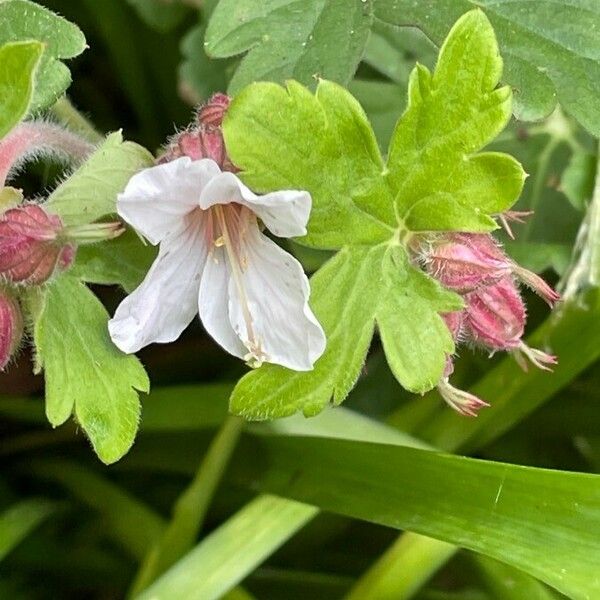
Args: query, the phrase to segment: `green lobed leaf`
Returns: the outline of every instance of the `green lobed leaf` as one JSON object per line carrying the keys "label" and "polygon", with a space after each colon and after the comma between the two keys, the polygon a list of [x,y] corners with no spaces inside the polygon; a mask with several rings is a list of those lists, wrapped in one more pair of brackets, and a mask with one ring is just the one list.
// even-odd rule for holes
{"label": "green lobed leaf", "polygon": [[386,283],[385,295],[381,299],[376,311],[376,318],[386,357],[392,371],[399,382],[408,390],[415,393],[424,393],[436,385],[441,377],[446,361],[446,357],[454,352],[454,343],[451,335],[439,313],[460,310],[463,306],[462,300],[455,294],[444,289],[434,280],[410,265],[404,251],[399,247],[392,247],[383,264],[383,276]]}
{"label": "green lobed leaf", "polygon": [[231,57],[248,51],[230,82],[229,91],[234,94],[249,83],[260,80],[282,81],[293,78],[307,85],[314,84],[315,79],[321,77],[345,83],[351,79],[366,45],[372,20],[372,0],[303,0],[300,7],[297,0],[265,0],[259,3],[252,0],[220,0],[211,17],[206,34],[206,49],[209,55],[219,58]]}
{"label": "green lobed leaf", "polygon": [[34,91],[34,76],[39,64],[43,51],[43,46],[40,42],[31,41],[7,43],[0,47],[0,138],[7,134],[27,113]]}
{"label": "green lobed leaf", "polygon": [[307,236],[301,239],[302,244],[324,248],[338,248],[349,243],[372,243],[391,238],[395,222],[390,194],[382,185],[383,162],[372,130],[359,104],[346,90],[329,81],[320,81],[315,96],[298,83],[290,81],[285,89],[277,84],[263,83],[250,85],[237,96],[228,110],[224,125],[224,133],[229,154],[236,165],[243,169],[243,179],[253,190],[262,191],[286,188],[310,190],[313,201]]}
{"label": "green lobed leaf", "polygon": [[600,24],[600,6],[596,0],[570,0],[566,2],[551,0],[480,0],[476,3],[471,0],[376,0],[375,16],[388,24],[418,26],[435,42],[440,44],[457,18],[475,5],[485,12],[496,32],[502,54],[507,62],[503,80],[515,89],[514,111],[517,118],[527,120],[538,120],[551,113],[557,101],[585,127],[595,135],[600,135],[600,38],[597,34]]}
{"label": "green lobed leaf", "polygon": [[418,64],[411,74],[408,93],[409,103],[393,134],[388,159],[388,177],[397,193],[395,201],[399,215],[404,219],[408,229],[414,231],[447,230],[457,229],[477,231],[495,229],[496,224],[489,214],[502,212],[514,204],[522,189],[525,175],[519,163],[508,155],[497,153],[474,154],[495,138],[509,121],[511,108],[511,93],[508,87],[496,88],[502,71],[502,61],[499,55],[493,29],[481,11],[471,11],[462,17],[453,27],[442,47],[433,76],[426,67]]}
{"label": "green lobed leaf", "polygon": [[44,51],[36,76],[36,82],[30,110],[36,111],[49,107],[64,93],[71,81],[70,72],[60,59],[72,58],[82,53],[86,47],[85,37],[77,26],[36,3],[26,0],[5,0],[0,3],[0,44],[18,41],[35,40],[44,44]]}
{"label": "green lobed leaf", "polygon": [[34,326],[34,336],[39,364],[44,369],[46,385],[46,414],[51,424],[57,426],[65,422],[72,412],[88,436],[99,458],[106,463],[114,462],[123,456],[132,445],[138,427],[140,404],[136,390],[148,392],[149,381],[141,364],[135,356],[122,354],[111,342],[107,326],[108,315],[102,304],[84,284],[68,275],[63,275],[48,287],[42,310]]}
{"label": "green lobed leaf", "polygon": [[328,348],[311,373],[295,373],[269,364],[245,376],[234,390],[230,405],[231,410],[250,419],[281,417],[300,409],[307,415],[317,414],[328,402],[341,403],[357,379],[377,322],[388,361],[397,380],[408,390],[422,394],[440,381],[447,355],[454,351],[452,339],[439,314],[461,309],[461,301],[412,266],[406,248],[415,232],[438,230],[486,230],[497,227],[490,215],[507,209],[516,201],[525,177],[519,163],[504,153],[475,153],[501,131],[510,116],[510,89],[495,89],[502,69],[492,29],[481,11],[472,11],[460,19],[443,47],[434,76],[419,64],[411,76],[408,108],[400,120],[393,137],[387,167],[383,163],[371,126],[355,98],[336,84],[321,80],[314,95],[296,82],[288,82],[287,89],[271,83],[252,84],[233,100],[224,124],[227,147],[234,163],[242,169],[241,176],[252,189],[265,192],[285,188],[306,189],[312,194],[313,204],[307,235],[298,241],[313,247],[342,248],[341,252],[315,275],[312,282],[312,306],[328,337]]}
{"label": "green lobed leaf", "polygon": [[108,215],[116,213],[116,204],[117,194],[122,191],[132,175],[142,168],[150,166],[153,162],[153,157],[146,149],[132,142],[123,142],[121,132],[116,132],[109,135],[106,139],[82,166],[57,188],[50,196],[45,206],[60,216],[66,225],[88,224]]}

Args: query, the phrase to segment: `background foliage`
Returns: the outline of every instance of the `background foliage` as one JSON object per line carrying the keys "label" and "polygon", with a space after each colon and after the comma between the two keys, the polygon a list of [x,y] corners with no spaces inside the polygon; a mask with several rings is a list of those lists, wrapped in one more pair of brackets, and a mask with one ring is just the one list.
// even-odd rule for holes
{"label": "background foliage", "polygon": [[[530,343],[550,347],[561,359],[554,373],[522,372],[509,357],[487,358],[464,350],[457,365],[456,382],[493,402],[475,421],[452,414],[433,391],[422,397],[402,389],[426,389],[402,380],[402,345],[391,347],[381,323],[411,309],[421,324],[454,300],[431,291],[433,311],[408,298],[375,317],[379,266],[391,259],[373,237],[348,246],[348,232],[336,239],[319,238],[318,222],[306,241],[318,249],[289,244],[309,272],[316,271],[335,249],[345,246],[313,280],[313,291],[326,328],[342,319],[358,325],[330,337],[336,350],[311,377],[322,378],[326,391],[298,383],[279,409],[268,402],[278,378],[263,369],[243,378],[231,400],[237,412],[264,417],[321,410],[330,398],[341,401],[359,378],[344,407],[326,410],[310,420],[300,415],[252,425],[227,415],[227,402],[244,368],[219,350],[196,323],[176,344],[141,351],[139,360],[116,353],[93,357],[105,367],[87,371],[89,348],[110,348],[102,324],[123,294],[114,283],[132,290],[153,256],[131,233],[113,242],[81,249],[74,269],[50,288],[39,313],[35,333],[37,356],[28,350],[1,376],[0,598],[191,598],[510,599],[595,598],[600,596],[600,409],[598,403],[600,343],[600,196],[596,137],[600,132],[600,11],[595,0],[478,2],[493,27],[505,65],[502,81],[514,94],[513,119],[486,149],[516,156],[528,174],[516,208],[536,211],[505,248],[518,260],[561,286],[567,299],[552,316],[537,298],[528,296]],[[284,88],[267,83],[249,87],[239,94],[226,127],[233,159],[249,160],[244,123],[262,113],[281,140],[287,135],[319,156],[350,131],[343,116],[352,113],[364,137],[368,160],[394,162],[394,124],[405,108],[410,74],[417,60],[433,73],[440,45],[455,21],[473,6],[467,1],[350,0],[266,1],[50,0],[40,3],[67,18],[62,20],[23,0],[0,2],[0,133],[4,133],[26,114],[49,108],[56,119],[74,118],[57,99],[69,86],[69,96],[102,133],[115,131],[71,178],[57,177],[57,165],[37,163],[16,181],[31,196],[53,189],[49,201],[65,220],[81,221],[73,199],[84,205],[88,223],[112,211],[114,196],[172,131],[188,122],[192,104],[221,89],[236,93],[253,81],[296,79],[289,90],[311,125],[291,132],[291,119],[271,117],[288,100]],[[264,177],[285,167],[290,150],[254,139],[254,187],[280,184]],[[355,192],[345,166],[328,169],[326,187],[310,160],[299,169],[301,184],[320,185],[339,199]],[[329,102],[330,111],[345,105],[338,130],[315,147],[316,113]],[[396,182],[373,182],[378,196],[412,172],[431,183],[435,171],[409,163]],[[430,107],[433,114],[452,115],[456,106],[468,113],[470,97]],[[347,92],[331,83],[316,85],[315,73],[347,87],[364,108],[374,134]],[[102,461],[112,463],[128,452],[137,428],[141,408],[140,434],[129,454],[108,468],[96,460],[83,433],[85,429]],[[44,410],[42,378],[31,374],[32,359],[51,373]],[[248,407],[243,396],[254,385],[266,408]],[[515,185],[503,188],[508,203],[517,197],[523,178],[513,169]],[[147,390],[144,364],[154,388],[139,401],[132,387]],[[502,113],[489,126],[497,135],[510,115]],[[361,366],[377,317],[381,329]],[[435,375],[442,363],[424,352]],[[107,378],[116,395],[100,393]],[[440,123],[452,131],[457,125],[450,117]],[[474,72],[475,61],[457,72]]]}

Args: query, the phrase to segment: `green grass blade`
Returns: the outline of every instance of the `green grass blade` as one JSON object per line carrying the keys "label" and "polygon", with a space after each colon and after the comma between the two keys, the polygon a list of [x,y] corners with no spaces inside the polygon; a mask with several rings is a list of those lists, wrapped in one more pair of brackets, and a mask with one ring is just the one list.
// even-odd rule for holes
{"label": "green grass blade", "polygon": [[56,504],[48,500],[35,498],[18,502],[7,509],[0,515],[0,561],[38,526],[56,510]]}
{"label": "green grass blade", "polygon": [[600,595],[600,571],[596,568],[600,560],[600,476],[536,469],[459,457],[404,447],[331,439],[262,437],[253,461],[257,466],[254,472],[245,464],[240,476],[254,487],[317,506],[321,509],[433,537],[489,556],[516,567],[538,578],[573,598],[592,598]]}
{"label": "green grass blade", "polygon": [[80,501],[99,512],[104,517],[108,533],[120,543],[134,557],[142,559],[164,530],[164,523],[161,517],[144,504],[116,485],[78,464],[64,460],[36,461],[32,466],[32,470],[38,477],[58,482],[65,487]]}
{"label": "green grass blade", "polygon": [[179,597],[188,600],[211,600],[219,598],[234,587],[259,564],[316,515],[318,508],[272,496],[265,495],[258,497],[243,508],[177,563],[136,599],[141,600],[172,600]]}

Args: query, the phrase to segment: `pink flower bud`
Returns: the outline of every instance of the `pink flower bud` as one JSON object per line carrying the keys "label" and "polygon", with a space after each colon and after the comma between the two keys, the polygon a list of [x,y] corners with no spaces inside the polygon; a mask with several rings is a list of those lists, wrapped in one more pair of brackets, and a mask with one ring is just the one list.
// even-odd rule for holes
{"label": "pink flower bud", "polygon": [[480,288],[466,295],[465,299],[467,303],[465,311],[465,333],[470,341],[492,352],[500,350],[510,350],[518,347],[523,334],[526,318],[526,310],[517,287],[511,277],[505,277],[492,285]]}
{"label": "pink flower bud", "polygon": [[43,283],[51,277],[57,268],[63,270],[71,266],[74,258],[74,247],[61,234],[63,230],[62,220],[57,216],[48,214],[40,205],[30,204],[8,210],[0,216],[0,276],[13,283],[20,283],[35,285]]}
{"label": "pink flower bud", "polygon": [[419,259],[428,273],[449,289],[462,293],[473,291],[479,287],[491,284],[510,272],[512,265],[510,261],[492,237],[487,234],[452,233],[429,242],[426,246],[419,251]]}
{"label": "pink flower bud", "polygon": [[194,160],[209,158],[215,161],[222,170],[237,172],[236,168],[231,162],[227,154],[221,128],[223,117],[230,103],[230,98],[224,94],[215,94],[207,103],[199,108],[197,114],[197,124],[192,124],[185,130],[177,134],[170,139],[165,151],[157,160],[157,164],[162,164],[174,160],[183,156],[187,156]]}
{"label": "pink flower bud", "polygon": [[10,360],[18,348],[23,335],[23,319],[21,310],[17,299],[6,290],[0,288],[0,371],[3,371]]}
{"label": "pink flower bud", "polygon": [[[204,158],[209,158],[213,160],[224,170],[226,163],[229,163],[222,135],[219,129],[212,128],[206,129],[201,127],[184,132],[177,137],[177,149],[181,156],[187,156],[194,160],[198,160]],[[174,156],[171,160],[178,156]]]}
{"label": "pink flower bud", "polygon": [[225,113],[232,99],[224,93],[216,93],[211,97],[209,101],[198,109],[197,118],[199,124],[207,126],[220,127]]}

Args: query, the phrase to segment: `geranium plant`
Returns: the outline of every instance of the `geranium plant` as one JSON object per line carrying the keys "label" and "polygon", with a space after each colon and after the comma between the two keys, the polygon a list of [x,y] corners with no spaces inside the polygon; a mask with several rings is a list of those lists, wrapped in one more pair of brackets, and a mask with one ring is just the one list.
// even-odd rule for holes
{"label": "geranium plant", "polygon": [[600,9],[590,0],[489,2],[381,0],[85,0],[0,0],[0,401],[5,469],[0,477],[0,558],[9,567],[0,578],[0,597],[28,598],[255,599],[558,598],[600,598],[600,459],[597,361],[600,357],[600,182],[597,138],[600,133]]}

